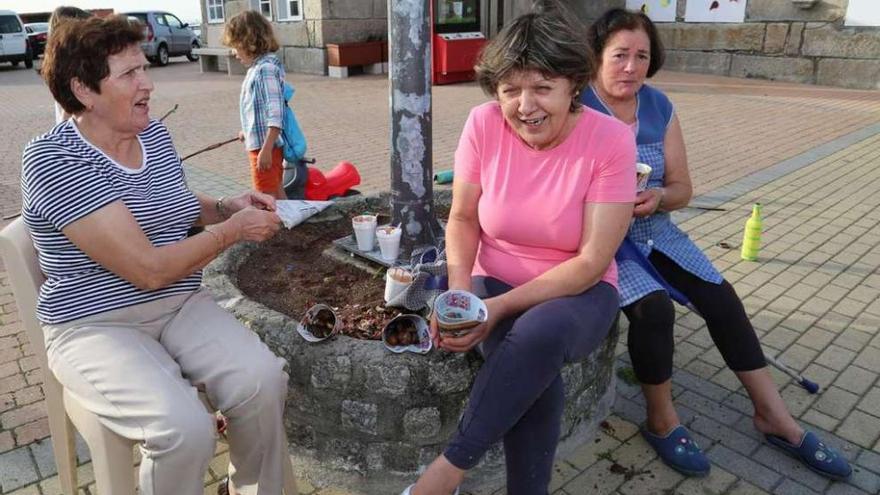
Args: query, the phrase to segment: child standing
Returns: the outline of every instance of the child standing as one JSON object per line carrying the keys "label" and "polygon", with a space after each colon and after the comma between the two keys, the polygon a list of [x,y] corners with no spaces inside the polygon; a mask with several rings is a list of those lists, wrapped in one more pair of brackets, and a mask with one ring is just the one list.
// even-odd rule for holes
{"label": "child standing", "polygon": [[267,19],[257,11],[249,10],[232,17],[226,24],[222,43],[234,49],[236,58],[244,65],[249,67],[240,92],[240,115],[242,129],[238,136],[244,143],[249,156],[253,186],[258,191],[272,195],[277,199],[286,199],[282,184],[283,168],[283,143],[280,137],[285,103],[283,97],[284,67],[273,53],[279,49],[279,44]]}

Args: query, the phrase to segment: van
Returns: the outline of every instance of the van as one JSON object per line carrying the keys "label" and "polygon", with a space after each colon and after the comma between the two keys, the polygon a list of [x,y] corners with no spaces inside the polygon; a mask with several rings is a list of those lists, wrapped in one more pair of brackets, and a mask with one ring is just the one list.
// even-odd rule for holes
{"label": "van", "polygon": [[10,62],[15,66],[23,61],[28,69],[33,68],[33,54],[28,39],[27,33],[24,26],[16,12],[8,10],[0,10],[0,62]]}

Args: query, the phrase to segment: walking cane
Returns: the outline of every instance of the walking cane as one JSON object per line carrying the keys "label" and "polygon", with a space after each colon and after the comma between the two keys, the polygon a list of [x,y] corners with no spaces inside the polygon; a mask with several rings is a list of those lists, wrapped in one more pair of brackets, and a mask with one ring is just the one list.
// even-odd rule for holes
{"label": "walking cane", "polygon": [[[686,307],[692,311],[699,315],[700,313],[685,295],[667,282],[650,262],[627,236],[621,244],[615,256],[616,261],[620,262],[626,260],[632,261],[636,263],[667,291],[672,299],[681,305]],[[771,364],[781,371],[789,375],[810,394],[816,394],[820,388],[818,384],[809,380],[796,372],[787,366],[778,358],[769,357],[765,353],[765,359]]]}

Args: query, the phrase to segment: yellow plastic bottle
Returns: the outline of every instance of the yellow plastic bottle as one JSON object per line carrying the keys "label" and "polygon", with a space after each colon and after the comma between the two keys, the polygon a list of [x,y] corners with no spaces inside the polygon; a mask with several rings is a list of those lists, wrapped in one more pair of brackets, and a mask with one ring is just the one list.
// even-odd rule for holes
{"label": "yellow plastic bottle", "polygon": [[741,259],[749,261],[756,261],[759,253],[761,241],[762,222],[761,213],[761,203],[756,203],[753,207],[752,213],[750,217],[746,222],[741,250]]}

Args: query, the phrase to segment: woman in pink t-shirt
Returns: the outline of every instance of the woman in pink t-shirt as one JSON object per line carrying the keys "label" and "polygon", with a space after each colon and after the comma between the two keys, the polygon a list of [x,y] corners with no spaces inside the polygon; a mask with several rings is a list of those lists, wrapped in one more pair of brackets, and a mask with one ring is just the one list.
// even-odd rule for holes
{"label": "woman in pink t-shirt", "polygon": [[456,152],[452,207],[446,237],[450,289],[469,290],[484,298],[490,320],[461,338],[434,335],[440,348],[463,353],[477,346],[486,359],[477,377],[459,427],[447,448],[406,493],[418,495],[449,495],[494,443],[504,440],[507,469],[507,490],[510,495],[547,493],[565,399],[560,371],[565,363],[584,359],[600,345],[617,317],[616,267],[612,258],[629,225],[635,196],[635,141],[626,125],[580,105],[577,94],[589,81],[591,66],[583,36],[559,12],[522,15],[485,47],[476,71],[482,87],[494,100],[472,109]]}

